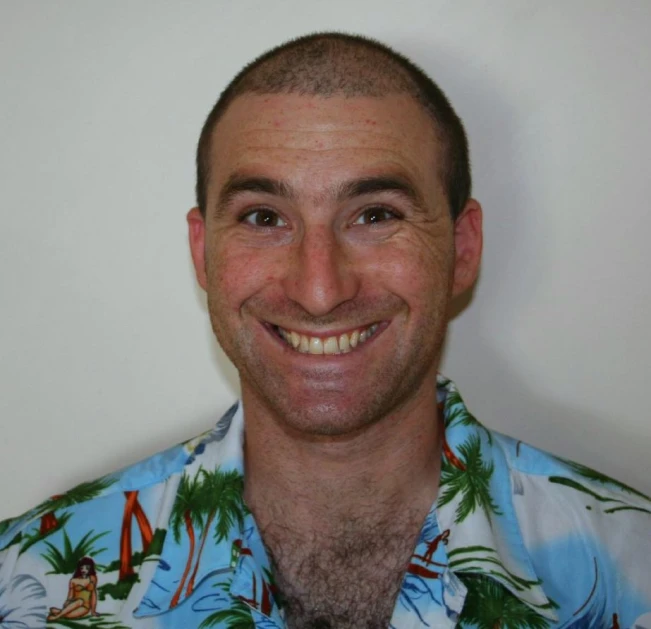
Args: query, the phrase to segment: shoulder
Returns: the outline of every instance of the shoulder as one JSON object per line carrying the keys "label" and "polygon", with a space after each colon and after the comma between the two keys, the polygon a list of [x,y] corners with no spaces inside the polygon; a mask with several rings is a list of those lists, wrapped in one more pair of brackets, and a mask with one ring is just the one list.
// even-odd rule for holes
{"label": "shoulder", "polygon": [[[97,595],[99,613],[116,619],[136,607],[126,603],[140,577],[141,568],[155,564],[162,550],[179,483],[185,469],[201,464],[203,452],[224,432],[224,422],[220,421],[217,427],[195,438],[156,454],[116,472],[78,485],[65,493],[51,497],[19,517],[0,523],[0,610],[6,622],[14,623],[25,622],[24,626],[45,626],[45,610],[52,606],[59,607],[67,599],[69,587],[76,584],[92,583]],[[95,574],[88,581],[75,579],[74,575],[82,564],[88,565]]]}
{"label": "shoulder", "polygon": [[44,534],[53,532],[62,528],[73,513],[83,513],[87,516],[95,509],[99,519],[106,516],[106,507],[116,496],[123,502],[125,492],[141,492],[162,485],[172,476],[180,472],[187,463],[193,459],[196,450],[215,431],[213,429],[190,440],[164,450],[126,467],[93,480],[83,482],[63,493],[51,496],[23,514],[0,522],[0,552],[14,544],[19,543],[23,545],[31,539],[41,539]]}
{"label": "shoulder", "polygon": [[[564,508],[570,508],[574,505],[586,511],[589,517],[627,511],[635,511],[651,516],[651,499],[642,492],[600,472],[582,464],[568,460],[496,432],[492,432],[495,442],[504,456],[512,477],[517,481],[523,480],[538,487],[538,491],[557,496]],[[598,509],[586,509],[586,506],[593,506],[594,501],[602,507]]]}
{"label": "shoulder", "polygon": [[494,443],[502,454],[509,471],[513,508],[522,537],[536,572],[549,587],[560,589],[551,596],[562,599],[569,589],[577,589],[619,602],[619,609],[632,608],[640,604],[647,610],[651,607],[651,499],[639,491],[582,464],[567,460],[497,433],[493,433]]}

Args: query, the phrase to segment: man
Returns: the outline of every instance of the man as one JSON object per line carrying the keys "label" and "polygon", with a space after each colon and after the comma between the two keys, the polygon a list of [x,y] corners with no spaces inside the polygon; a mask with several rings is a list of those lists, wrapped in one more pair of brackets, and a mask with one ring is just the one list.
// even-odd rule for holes
{"label": "man", "polygon": [[[98,613],[107,627],[489,627],[648,626],[651,609],[651,501],[637,492],[577,464],[568,463],[487,430],[469,414],[452,382],[437,374],[450,300],[470,288],[477,277],[482,245],[480,205],[471,198],[467,143],[461,122],[437,86],[408,60],[374,41],[345,35],[323,34],[297,39],[262,56],[242,71],[225,90],[205,123],[197,153],[197,203],[188,215],[190,245],[198,282],[207,292],[212,326],[220,343],[239,371],[243,399],[209,433],[129,468],[53,497],[21,518],[2,524],[0,547],[0,614],[10,627],[75,626]],[[69,586],[71,574],[83,558],[97,567],[92,593],[99,599],[91,612],[89,588]]]}

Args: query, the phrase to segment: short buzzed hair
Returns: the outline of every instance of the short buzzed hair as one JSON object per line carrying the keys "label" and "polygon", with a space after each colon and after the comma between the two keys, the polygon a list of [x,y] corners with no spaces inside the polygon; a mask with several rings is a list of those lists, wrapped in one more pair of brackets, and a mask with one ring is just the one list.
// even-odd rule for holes
{"label": "short buzzed hair", "polygon": [[213,130],[228,107],[237,97],[247,93],[262,94],[298,94],[308,96],[382,97],[391,94],[409,94],[422,106],[432,119],[441,145],[443,158],[440,172],[452,218],[456,220],[471,194],[471,176],[467,138],[461,121],[441,89],[415,64],[406,57],[377,41],[366,37],[341,33],[318,33],[291,40],[261,55],[242,69],[223,91],[204,123],[198,144],[196,160],[197,172],[196,191],[197,205],[205,217]]}

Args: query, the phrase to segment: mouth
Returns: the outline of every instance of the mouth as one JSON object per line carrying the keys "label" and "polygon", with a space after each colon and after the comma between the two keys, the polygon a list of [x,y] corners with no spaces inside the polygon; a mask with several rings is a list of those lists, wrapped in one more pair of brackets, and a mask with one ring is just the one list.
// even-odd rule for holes
{"label": "mouth", "polygon": [[379,323],[374,323],[367,326],[357,328],[335,335],[317,336],[305,334],[273,325],[272,329],[276,334],[288,347],[297,352],[316,355],[332,355],[349,353],[359,348],[386,326]]}

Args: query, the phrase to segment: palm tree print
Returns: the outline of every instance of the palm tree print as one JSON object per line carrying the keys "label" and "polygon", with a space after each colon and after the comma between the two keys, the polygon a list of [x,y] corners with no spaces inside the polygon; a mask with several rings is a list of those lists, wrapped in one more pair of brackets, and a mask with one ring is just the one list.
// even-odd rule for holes
{"label": "palm tree print", "polygon": [[443,418],[444,422],[445,428],[448,429],[455,425],[459,425],[476,428],[482,430],[491,444],[492,442],[492,434],[469,412],[462,399],[458,391],[454,390],[448,392],[443,402],[439,403],[439,415]]}
{"label": "palm tree print", "polygon": [[651,510],[641,507],[628,504],[621,500],[610,497],[602,496],[591,489],[570,478],[559,476],[548,476],[549,482],[562,485],[584,493],[590,496],[599,502],[604,503],[612,503],[605,509],[602,513],[609,514],[625,511],[637,511],[651,514]]}
{"label": "palm tree print", "polygon": [[438,507],[440,508],[454,500],[458,494],[462,496],[455,513],[455,523],[457,524],[461,522],[478,508],[483,509],[489,518],[493,514],[497,515],[501,514],[490,493],[490,483],[494,468],[493,462],[484,463],[481,456],[481,443],[478,435],[472,435],[458,448],[461,459],[461,466],[453,464],[445,456],[443,459],[440,485],[442,491],[438,501]]}
{"label": "palm tree print", "polygon": [[0,523],[0,536],[2,536],[9,528],[13,523],[15,521],[11,519],[8,519],[1,522]]}
{"label": "palm tree print", "polygon": [[[521,577],[507,570],[502,563],[496,550],[485,546],[473,545],[454,549],[448,552],[449,566],[455,573],[467,573],[480,571],[506,582],[515,590],[521,592],[542,584],[542,580],[529,580]],[[556,604],[550,600],[548,604],[538,606],[539,609],[556,608]]]}
{"label": "palm tree print", "polygon": [[92,481],[81,483],[64,494],[53,496],[44,502],[36,508],[36,513],[40,516],[41,520],[39,531],[41,538],[59,527],[56,511],[78,504],[89,501],[95,498],[114,483],[116,479],[109,477],[104,477]]}
{"label": "palm tree print", "polygon": [[203,516],[199,502],[201,485],[199,481],[199,473],[192,478],[185,474],[181,478],[171,520],[172,533],[176,542],[180,544],[181,536],[181,527],[184,526],[189,542],[189,549],[186,564],[180,583],[171,600],[170,607],[175,607],[179,601],[193,562],[196,544],[195,527],[199,528],[203,527]]}
{"label": "palm tree print", "polygon": [[440,433],[442,445],[442,451],[445,462],[446,461],[452,466],[463,472],[467,469],[465,466],[454,453],[448,443],[445,432],[445,429],[443,425],[443,421],[441,419],[440,424]]}
{"label": "palm tree print", "polygon": [[[244,518],[246,511],[242,494],[244,490],[244,479],[241,473],[236,470],[224,472],[219,469],[209,472],[201,467],[193,479],[186,475],[182,476],[172,518],[172,531],[177,544],[181,538],[181,526],[185,527],[189,543],[188,555],[182,577],[170,603],[171,608],[178,605],[182,596],[189,597],[193,592],[203,552],[211,532],[213,532],[214,542],[218,544],[227,538],[231,530],[236,524],[241,528],[244,524]],[[200,532],[199,545],[196,550],[196,532]]]}
{"label": "palm tree print", "polygon": [[467,575],[459,574],[468,591],[460,619],[460,626],[471,626],[477,629],[547,629],[549,624],[546,619],[520,600],[499,583],[488,577],[481,575]]}
{"label": "palm tree print", "polygon": [[186,597],[192,593],[199,567],[203,550],[215,518],[217,518],[214,534],[214,540],[216,544],[226,539],[231,529],[236,523],[242,528],[246,509],[243,500],[243,475],[236,470],[224,472],[219,469],[209,472],[201,468],[200,473],[202,478],[199,490],[198,504],[205,518],[195,565],[186,590]]}
{"label": "palm tree print", "polygon": [[147,517],[138,500],[138,491],[124,491],[126,500],[122,523],[120,539],[120,564],[118,581],[122,581],[131,578],[135,574],[132,563],[132,534],[131,527],[133,518],[135,518],[140,532],[142,543],[142,553],[146,553],[153,538],[153,532]]}
{"label": "palm tree print", "polygon": [[651,498],[643,493],[617,480],[581,464],[571,461],[563,459],[560,459],[575,472],[586,479],[606,486],[610,485],[619,489],[626,493],[635,495],[648,501],[651,502]]}
{"label": "palm tree print", "polygon": [[227,629],[255,629],[255,624],[250,607],[237,598],[229,609],[221,610],[215,612],[205,618],[198,629],[207,629],[217,626],[221,626],[224,622]]}
{"label": "palm tree print", "polygon": [[24,553],[29,547],[58,530],[64,525],[71,516],[68,511],[58,515],[59,511],[94,499],[116,482],[114,478],[107,476],[92,481],[81,483],[64,494],[53,496],[36,507],[33,512],[34,516],[40,518],[40,525],[38,530],[35,534],[25,535],[20,552]]}

